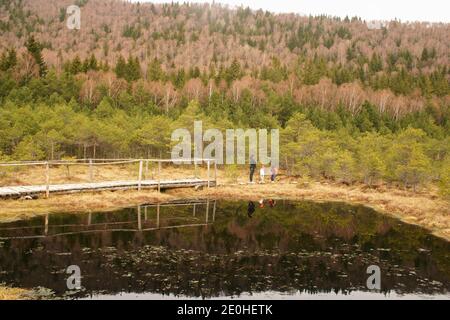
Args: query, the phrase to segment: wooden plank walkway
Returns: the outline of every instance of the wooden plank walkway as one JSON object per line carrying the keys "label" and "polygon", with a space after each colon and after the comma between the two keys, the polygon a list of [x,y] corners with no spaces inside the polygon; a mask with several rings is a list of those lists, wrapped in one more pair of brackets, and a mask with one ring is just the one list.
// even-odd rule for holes
{"label": "wooden plank walkway", "polygon": [[[50,193],[71,193],[87,191],[118,190],[137,189],[139,186],[139,181],[135,180],[129,180],[125,181],[112,181],[91,183],[75,184],[56,184],[48,186]],[[208,186],[208,182],[208,180],[194,179],[166,180],[142,180],[140,183],[141,188],[158,188],[158,183],[162,189],[180,188],[202,186]],[[45,194],[47,189],[47,185],[34,185],[32,186],[10,186],[0,187],[0,198],[16,198],[41,194]],[[215,186],[215,180],[210,180],[209,185],[211,186]]]}

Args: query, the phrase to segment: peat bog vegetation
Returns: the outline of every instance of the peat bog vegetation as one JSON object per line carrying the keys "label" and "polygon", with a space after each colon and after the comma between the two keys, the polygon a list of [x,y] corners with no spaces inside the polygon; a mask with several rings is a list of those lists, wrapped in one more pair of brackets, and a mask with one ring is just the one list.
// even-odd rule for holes
{"label": "peat bog vegetation", "polygon": [[[0,199],[0,299],[79,298],[111,298],[120,295],[133,298],[299,297],[329,295],[376,298],[365,286],[366,267],[372,263],[383,269],[381,297],[449,297],[450,273],[450,63],[449,59],[450,25],[446,23],[405,23],[394,21],[375,29],[359,18],[279,14],[242,8],[231,9],[222,5],[129,3],[117,0],[78,0],[82,15],[82,29],[70,31],[66,26],[68,0],[0,0],[0,162],[100,158],[129,159],[170,158],[172,131],[183,127],[192,132],[194,120],[202,120],[204,129],[280,129],[280,168],[276,183],[248,184],[248,166],[218,165],[218,188],[167,190],[160,193],[153,190],[67,194],[29,200]],[[50,183],[77,183],[137,179],[137,164],[95,167],[54,165],[50,169]],[[0,187],[45,184],[46,174],[44,166],[0,167]],[[207,175],[204,167],[166,165],[161,172],[161,180]],[[83,272],[82,291],[67,291],[64,270],[70,264],[78,264]],[[157,167],[145,168],[144,179],[155,179]],[[150,204],[167,204],[158,214]],[[268,199],[275,199],[276,206],[267,206]],[[195,208],[190,202],[206,200]]]}

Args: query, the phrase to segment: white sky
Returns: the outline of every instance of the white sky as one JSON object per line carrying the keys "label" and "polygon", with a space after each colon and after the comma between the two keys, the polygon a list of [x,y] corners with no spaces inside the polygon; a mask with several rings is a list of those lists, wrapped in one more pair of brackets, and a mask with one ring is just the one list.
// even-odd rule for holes
{"label": "white sky", "polygon": [[[396,18],[404,22],[409,21],[450,22],[450,0],[220,0],[214,2],[237,6],[241,5],[248,6],[253,9],[261,9],[279,13],[292,12],[307,15],[311,14],[314,15],[324,14],[343,17],[347,15],[350,17],[357,16],[367,20],[392,20]],[[151,2],[158,3],[171,2],[171,0],[131,0],[131,2]],[[195,1],[181,0],[180,3],[185,2],[203,2],[212,3],[214,0],[199,0]]]}

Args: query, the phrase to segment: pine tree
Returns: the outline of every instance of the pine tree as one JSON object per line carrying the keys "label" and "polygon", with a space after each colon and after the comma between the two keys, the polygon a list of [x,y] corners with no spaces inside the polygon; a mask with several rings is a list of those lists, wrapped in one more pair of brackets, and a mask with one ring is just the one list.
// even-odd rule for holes
{"label": "pine tree", "polygon": [[78,55],[74,58],[74,59],[71,64],[70,71],[70,73],[75,74],[77,74],[82,71],[82,64],[80,59]]}
{"label": "pine tree", "polygon": [[39,68],[39,74],[41,77],[45,76],[47,72],[47,68],[46,64],[43,59],[42,54],[42,49],[43,49],[41,44],[35,40],[34,36],[31,36],[27,41],[25,45],[28,51],[33,57],[35,61]]}
{"label": "pine tree", "polygon": [[234,59],[232,63],[228,69],[227,70],[226,75],[227,73],[226,78],[227,82],[230,83],[241,78],[242,76],[242,72],[240,63],[236,60],[238,59]]}
{"label": "pine tree", "polygon": [[3,71],[7,71],[13,68],[17,65],[17,56],[16,52],[14,48],[10,48],[12,49],[7,50],[7,53],[3,52],[1,57],[0,58],[0,70]]}
{"label": "pine tree", "polygon": [[174,78],[173,82],[174,86],[180,89],[182,89],[184,86],[186,82],[186,76],[184,68],[180,68],[182,69],[179,69]]}
{"label": "pine tree", "polygon": [[369,63],[369,67],[371,71],[375,73],[381,71],[382,71],[383,67],[382,59],[381,58],[378,54],[374,53],[373,53],[372,57]]}
{"label": "pine tree", "polygon": [[427,48],[424,48],[421,55],[421,61],[423,62],[427,62],[429,58],[429,54]]}
{"label": "pine tree", "polygon": [[164,72],[162,69],[160,61],[158,59],[154,58],[150,64],[149,63],[147,78],[151,81],[159,81],[164,80]]}
{"label": "pine tree", "polygon": [[127,64],[123,56],[119,56],[119,57],[114,70],[118,78],[126,78],[127,68]]}
{"label": "pine tree", "polygon": [[137,57],[134,57],[130,56],[127,63],[126,68],[127,70],[125,78],[128,82],[135,81],[141,78],[141,69],[139,61]]}

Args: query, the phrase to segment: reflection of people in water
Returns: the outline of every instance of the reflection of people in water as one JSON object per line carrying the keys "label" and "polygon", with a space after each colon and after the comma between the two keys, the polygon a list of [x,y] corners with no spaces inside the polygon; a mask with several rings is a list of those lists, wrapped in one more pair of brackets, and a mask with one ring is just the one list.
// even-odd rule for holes
{"label": "reflection of people in water", "polygon": [[[267,204],[272,208],[275,207],[276,203],[277,202],[273,199],[269,199],[268,201],[267,199]],[[265,207],[266,203],[266,201],[263,199],[262,199],[258,201],[259,205],[259,208],[263,209]]]}
{"label": "reflection of people in water", "polygon": [[260,208],[264,208],[264,199],[260,199],[262,200],[259,200],[259,206]]}
{"label": "reflection of people in water", "polygon": [[248,204],[248,208],[247,213],[248,211],[248,217],[252,218],[253,214],[255,211],[255,205],[251,200]]}
{"label": "reflection of people in water", "polygon": [[[249,201],[248,204],[247,213],[249,218],[252,218],[253,215],[256,210],[255,203],[251,201]],[[270,208],[271,206],[271,208],[275,207],[276,203],[277,202],[273,199],[269,199],[267,202]],[[262,199],[258,201],[259,204],[259,208],[263,209],[265,207],[266,201],[263,199]]]}
{"label": "reflection of people in water", "polygon": [[275,207],[276,203],[277,202],[273,199],[269,199],[268,202],[268,203],[271,208]]}

